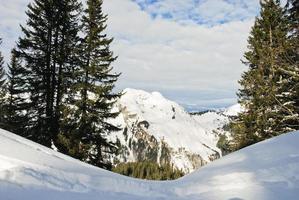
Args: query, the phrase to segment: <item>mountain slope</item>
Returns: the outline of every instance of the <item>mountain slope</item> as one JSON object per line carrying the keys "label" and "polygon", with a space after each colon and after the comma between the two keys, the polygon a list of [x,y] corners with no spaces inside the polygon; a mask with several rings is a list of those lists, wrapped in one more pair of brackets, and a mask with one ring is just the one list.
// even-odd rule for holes
{"label": "mountain slope", "polygon": [[123,95],[117,103],[116,109],[120,111],[119,117],[111,122],[119,126],[124,130],[115,133],[110,136],[110,140],[117,141],[120,148],[120,155],[114,159],[114,163],[123,162],[150,161],[164,164],[171,163],[175,167],[182,170],[187,173],[191,172],[221,156],[221,151],[217,146],[217,142],[219,138],[215,130],[220,129],[230,121],[228,117],[215,112],[206,113],[200,116],[191,115],[185,111],[183,107],[172,101],[166,99],[160,93],[156,92],[149,93],[141,90],[129,89],[125,89]]}
{"label": "mountain slope", "polygon": [[157,182],[132,179],[93,167],[34,143],[8,132],[0,130],[0,197],[4,200],[19,200],[23,199],[38,200],[95,200],[100,199],[111,200],[115,199],[122,200],[135,200],[139,199],[152,200],[194,200],[203,199],[208,200],[219,199],[245,199],[268,200],[297,199],[299,192],[299,132],[291,133],[269,140],[231,154],[208,165],[176,181]]}

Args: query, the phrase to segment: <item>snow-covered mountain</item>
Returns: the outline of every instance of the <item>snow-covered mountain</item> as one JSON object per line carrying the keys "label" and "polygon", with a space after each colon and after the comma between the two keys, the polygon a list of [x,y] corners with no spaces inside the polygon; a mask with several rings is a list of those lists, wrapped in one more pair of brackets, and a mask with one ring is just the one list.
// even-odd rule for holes
{"label": "snow-covered mountain", "polygon": [[91,166],[20,137],[0,129],[0,200],[7,200],[79,200],[96,200],[100,199],[113,200],[196,200],[202,199],[209,200],[235,200],[244,199],[267,200],[298,199],[299,193],[299,132],[290,133],[252,146],[231,154],[212,163],[178,180],[161,182],[138,180],[116,174]]}
{"label": "snow-covered mountain", "polygon": [[[148,160],[159,163],[172,163],[176,168],[181,169],[187,173],[192,171],[222,156],[221,151],[217,146],[218,139],[220,134],[228,134],[222,129],[229,121],[229,117],[219,112],[209,112],[198,115],[191,115],[185,111],[183,107],[172,101],[166,99],[160,93],[156,92],[149,93],[141,90],[129,89],[125,89],[124,94],[117,103],[116,109],[120,111],[119,117],[111,122],[122,128],[122,131],[114,133],[110,136],[110,140],[117,141],[120,151],[120,155],[114,159],[114,163],[123,162],[131,162]],[[229,110],[224,112],[231,112]]]}

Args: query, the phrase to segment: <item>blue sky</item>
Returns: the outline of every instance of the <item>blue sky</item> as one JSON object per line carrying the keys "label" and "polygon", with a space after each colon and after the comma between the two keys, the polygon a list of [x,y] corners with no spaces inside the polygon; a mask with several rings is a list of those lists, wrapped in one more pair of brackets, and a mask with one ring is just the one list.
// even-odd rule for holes
{"label": "blue sky", "polygon": [[[246,48],[248,34],[259,9],[259,0],[104,0],[104,10],[109,16],[107,33],[115,39],[111,48],[119,58],[114,64],[115,71],[123,73],[117,85],[117,89],[120,90],[128,87],[150,91],[159,91],[165,96],[182,104],[198,107],[224,107],[237,102],[236,93],[239,87],[237,82],[245,68],[240,61]],[[4,39],[1,49],[7,60],[9,56],[9,52],[20,34],[19,24],[25,22],[26,18],[24,13],[30,0],[12,0],[0,2],[0,37]]]}
{"label": "blue sky", "polygon": [[254,0],[179,0],[132,0],[139,5],[141,9],[151,14],[152,18],[160,17],[179,22],[183,23],[189,21],[194,22],[198,24],[204,24],[210,26],[221,24],[233,21],[237,21],[250,19],[257,14],[259,9],[259,5],[258,1]]}

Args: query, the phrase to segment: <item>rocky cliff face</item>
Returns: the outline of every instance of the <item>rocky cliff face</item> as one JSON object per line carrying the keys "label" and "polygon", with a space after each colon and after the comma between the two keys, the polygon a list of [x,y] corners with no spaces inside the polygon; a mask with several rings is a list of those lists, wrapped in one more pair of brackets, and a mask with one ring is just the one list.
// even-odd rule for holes
{"label": "rocky cliff face", "polygon": [[112,159],[114,164],[121,162],[152,161],[161,164],[169,163],[178,169],[182,169],[185,173],[189,173],[202,166],[218,158],[222,155],[220,150],[217,146],[217,142],[219,138],[219,134],[228,134],[221,128],[229,122],[229,118],[221,113],[210,112],[199,115],[191,115],[176,103],[166,99],[160,94],[156,92],[148,93],[144,91],[131,89],[126,89],[124,94],[117,104],[116,109],[120,111],[119,117],[112,122],[121,127],[122,131],[114,133],[108,138],[117,143],[119,150],[118,156]]}

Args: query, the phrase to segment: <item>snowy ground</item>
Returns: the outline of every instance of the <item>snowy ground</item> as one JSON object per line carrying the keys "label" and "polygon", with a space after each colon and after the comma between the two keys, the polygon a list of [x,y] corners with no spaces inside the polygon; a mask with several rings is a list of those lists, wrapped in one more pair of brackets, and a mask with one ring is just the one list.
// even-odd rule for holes
{"label": "snowy ground", "polygon": [[2,130],[0,130],[0,200],[7,200],[97,200],[101,199],[106,200],[179,200],[216,200],[243,200],[247,199],[266,200],[298,199],[299,193],[299,132],[287,134],[261,143],[232,154],[214,162],[176,181],[160,182],[138,180],[111,173],[85,164]]}

